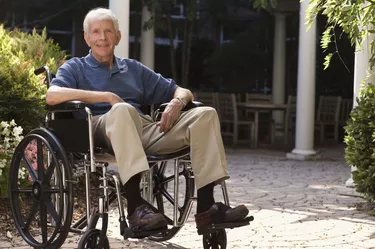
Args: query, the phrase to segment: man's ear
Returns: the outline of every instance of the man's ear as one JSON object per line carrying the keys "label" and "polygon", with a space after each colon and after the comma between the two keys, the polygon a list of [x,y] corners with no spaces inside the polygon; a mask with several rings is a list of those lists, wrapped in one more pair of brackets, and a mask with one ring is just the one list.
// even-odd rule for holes
{"label": "man's ear", "polygon": [[84,32],[84,37],[85,41],[89,48],[90,47],[91,47],[89,43],[89,41],[88,36],[86,32]]}
{"label": "man's ear", "polygon": [[121,32],[119,31],[117,31],[117,36],[116,45],[118,45],[121,39]]}

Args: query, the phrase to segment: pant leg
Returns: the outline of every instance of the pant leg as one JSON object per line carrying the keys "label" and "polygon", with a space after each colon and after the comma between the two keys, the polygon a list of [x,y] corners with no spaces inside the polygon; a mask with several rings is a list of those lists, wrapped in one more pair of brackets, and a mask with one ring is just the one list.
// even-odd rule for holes
{"label": "pant leg", "polygon": [[94,117],[93,124],[96,142],[101,143],[105,143],[112,147],[117,163],[122,184],[125,184],[132,176],[149,169],[147,159],[141,141],[143,122],[142,118],[134,107],[127,103],[118,103],[113,106],[109,112],[103,115]]}
{"label": "pant leg", "polygon": [[191,153],[192,166],[195,178],[196,185],[198,189],[212,182],[218,182],[229,178],[224,148],[221,134],[220,125],[217,113],[215,109],[210,107],[198,107],[183,113],[170,131],[165,134],[159,132],[159,127],[154,124],[149,124],[143,128],[142,142],[146,152],[152,154],[164,154],[174,152],[190,145]]}

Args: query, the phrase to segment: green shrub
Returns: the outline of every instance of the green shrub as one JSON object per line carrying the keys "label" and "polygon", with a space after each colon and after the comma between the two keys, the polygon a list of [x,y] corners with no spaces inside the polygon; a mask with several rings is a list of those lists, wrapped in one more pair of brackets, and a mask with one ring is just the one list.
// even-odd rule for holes
{"label": "green shrub", "polygon": [[29,35],[18,30],[10,31],[7,30],[0,24],[0,121],[6,121],[14,119],[18,125],[20,125],[27,132],[32,129],[39,126],[44,116],[44,112],[46,85],[44,83],[44,75],[35,76],[33,73],[34,69],[44,65],[49,66],[53,72],[65,61],[66,55],[53,41],[47,38],[45,29],[41,35],[34,31]]}
{"label": "green shrub", "polygon": [[345,141],[346,145],[345,153],[346,160],[349,165],[356,166],[357,170],[353,172],[353,178],[357,191],[363,193],[368,201],[375,201],[375,84],[369,84],[368,86],[362,89],[357,100],[358,104],[352,111],[349,119],[345,128],[346,132]]}
{"label": "green shrub", "polygon": [[[10,164],[14,151],[18,144],[23,138],[22,133],[22,127],[18,126],[13,120],[9,122],[1,121],[0,124],[0,198],[7,197],[8,193],[8,176],[10,168]],[[27,174],[24,168],[23,170],[19,172],[19,181],[23,181],[27,179]]]}

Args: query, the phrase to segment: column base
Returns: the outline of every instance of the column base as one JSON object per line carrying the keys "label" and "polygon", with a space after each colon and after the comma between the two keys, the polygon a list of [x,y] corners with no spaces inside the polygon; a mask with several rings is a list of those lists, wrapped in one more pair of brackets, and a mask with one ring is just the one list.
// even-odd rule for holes
{"label": "column base", "polygon": [[287,153],[286,157],[288,158],[286,159],[298,160],[305,161],[312,160],[316,160],[321,158],[321,155],[316,152],[317,151],[312,150],[294,149],[291,153]]}
{"label": "column base", "polygon": [[354,188],[355,186],[354,179],[353,181],[353,176],[352,172],[357,170],[358,169],[354,166],[351,166],[351,174],[349,178],[346,182],[346,184],[345,182],[346,187]]}

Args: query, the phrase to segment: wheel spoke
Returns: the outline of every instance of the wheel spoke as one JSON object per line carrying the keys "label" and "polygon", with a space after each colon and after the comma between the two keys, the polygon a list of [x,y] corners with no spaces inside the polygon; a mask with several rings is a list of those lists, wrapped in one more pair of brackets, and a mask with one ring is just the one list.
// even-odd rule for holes
{"label": "wheel spoke", "polygon": [[56,210],[51,201],[45,201],[45,203],[44,203],[47,209],[48,213],[50,213],[53,219],[55,220],[56,224],[59,224],[60,222],[60,217]]}
{"label": "wheel spoke", "polygon": [[37,180],[37,174],[33,167],[31,165],[29,161],[25,156],[24,154],[22,158],[24,160],[26,164],[26,168],[29,174],[30,175],[33,182]]}
{"label": "wheel spoke", "polygon": [[43,152],[42,141],[38,139],[37,142],[37,166],[38,176],[39,180],[43,180],[44,176],[44,161]]}
{"label": "wheel spoke", "polygon": [[56,162],[55,158],[56,159],[54,155],[53,154],[52,160],[50,164],[47,169],[45,176],[45,178],[43,182],[46,183],[50,181],[52,177],[54,171],[56,167]]}
{"label": "wheel spoke", "polygon": [[12,190],[12,192],[19,193],[32,193],[32,189],[30,188],[24,188],[20,189]]}
{"label": "wheel spoke", "polygon": [[45,243],[47,242],[47,209],[44,203],[44,202],[41,201],[39,204],[39,208],[40,208],[39,212],[40,216],[40,224],[42,236],[42,240],[44,244]]}
{"label": "wheel spoke", "polygon": [[37,202],[33,202],[33,204],[29,215],[27,219],[26,223],[23,228],[23,229],[26,233],[28,231],[33,220],[34,219],[37,212]]}
{"label": "wheel spoke", "polygon": [[[175,205],[175,199],[163,188],[162,189],[161,187],[160,192],[172,205]],[[178,209],[181,214],[183,211],[181,207],[179,205]]]}
{"label": "wheel spoke", "polygon": [[[173,175],[163,178],[163,181],[161,181],[161,184],[166,184],[172,181],[174,181],[174,175]],[[179,176],[183,176],[183,172],[179,172]]]}
{"label": "wheel spoke", "polygon": [[52,194],[56,194],[60,193],[60,189],[58,188],[59,189],[55,188],[50,188],[52,189],[46,189],[45,188],[44,193]]}
{"label": "wheel spoke", "polygon": [[157,205],[159,212],[161,212],[163,215],[165,211],[164,209],[163,198],[161,194],[159,192],[157,195],[156,193],[156,197],[155,195]]}

